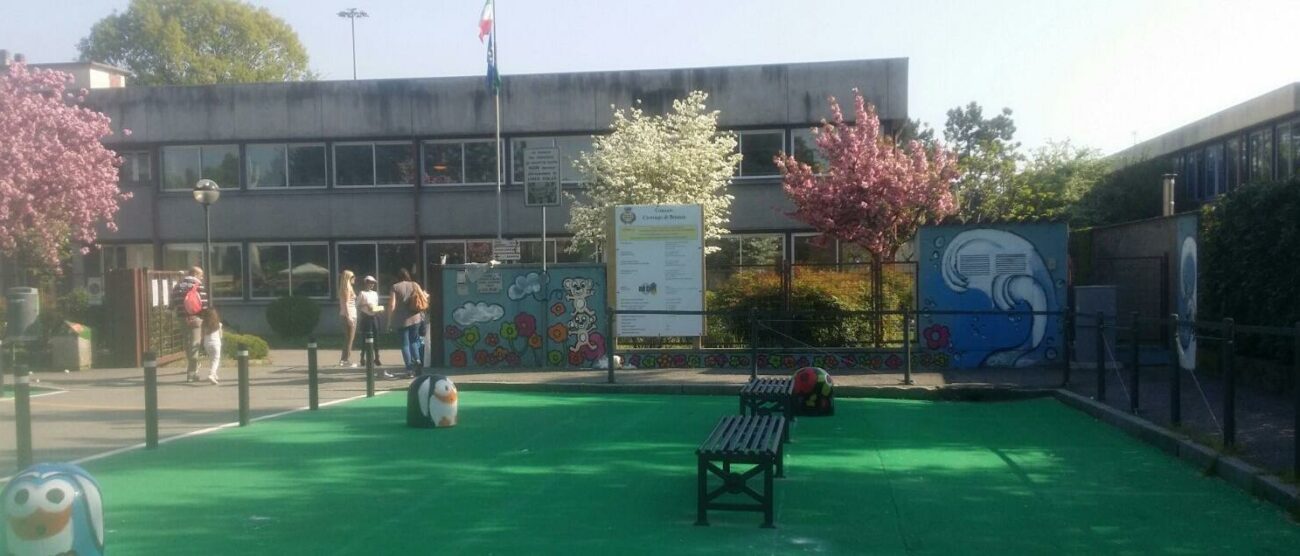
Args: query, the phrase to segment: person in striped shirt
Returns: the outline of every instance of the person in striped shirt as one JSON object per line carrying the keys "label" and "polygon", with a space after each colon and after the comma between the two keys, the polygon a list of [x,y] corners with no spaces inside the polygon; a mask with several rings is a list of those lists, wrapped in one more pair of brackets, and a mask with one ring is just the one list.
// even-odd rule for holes
{"label": "person in striped shirt", "polygon": [[[192,382],[197,380],[197,371],[199,359],[203,352],[202,320],[199,314],[211,307],[207,291],[203,284],[204,272],[200,267],[190,267],[189,274],[172,288],[170,304],[177,313],[178,317],[182,319],[189,332],[188,344],[186,349],[187,367],[187,381]],[[198,311],[191,312],[186,306],[185,301],[191,290],[196,288],[200,304]]]}

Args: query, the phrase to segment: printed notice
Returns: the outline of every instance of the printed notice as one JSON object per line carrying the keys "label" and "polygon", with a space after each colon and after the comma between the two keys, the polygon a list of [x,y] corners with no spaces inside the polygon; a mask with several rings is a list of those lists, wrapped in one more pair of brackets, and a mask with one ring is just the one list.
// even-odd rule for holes
{"label": "printed notice", "polygon": [[[619,311],[702,311],[704,298],[702,208],[697,205],[625,205],[615,207],[613,215],[614,240],[615,306]],[[701,336],[703,332],[703,316],[698,314],[677,315],[655,314],[619,314],[617,334],[621,336],[662,337],[668,336],[685,337]]]}

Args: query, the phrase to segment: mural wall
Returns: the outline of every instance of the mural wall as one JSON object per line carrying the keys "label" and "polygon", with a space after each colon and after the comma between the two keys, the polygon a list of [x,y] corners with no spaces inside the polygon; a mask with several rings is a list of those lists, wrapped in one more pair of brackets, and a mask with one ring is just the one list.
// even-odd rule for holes
{"label": "mural wall", "polygon": [[523,367],[590,368],[605,357],[605,331],[608,325],[605,310],[605,274],[603,265],[551,265],[545,273],[538,265],[508,265],[489,268],[484,265],[456,265],[443,268],[441,330],[445,366],[457,368]]}
{"label": "mural wall", "polygon": [[1063,357],[1062,319],[1058,316],[1013,314],[1017,311],[1060,311],[1067,302],[1067,226],[1063,223],[1007,224],[994,228],[975,226],[936,226],[922,228],[917,237],[919,311],[969,311],[987,314],[922,314],[917,318],[923,348],[948,355],[952,368],[1051,366]]}
{"label": "mural wall", "polygon": [[[1197,316],[1198,264],[1198,240],[1199,218],[1196,213],[1177,215],[1175,242],[1173,252],[1176,258],[1176,307],[1181,320],[1195,320]],[[1187,369],[1194,369],[1196,365],[1196,352],[1197,348],[1194,330],[1189,326],[1180,326],[1178,333],[1178,356],[1181,367]]]}

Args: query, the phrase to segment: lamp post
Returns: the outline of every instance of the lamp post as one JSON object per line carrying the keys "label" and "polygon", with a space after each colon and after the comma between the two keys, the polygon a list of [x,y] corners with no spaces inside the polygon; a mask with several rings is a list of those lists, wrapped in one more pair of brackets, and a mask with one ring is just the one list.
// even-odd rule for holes
{"label": "lamp post", "polygon": [[211,252],[211,233],[209,207],[218,201],[220,194],[220,187],[215,181],[208,179],[201,179],[196,182],[192,191],[194,199],[203,206],[205,219],[205,244],[203,256],[201,260],[205,276],[211,276],[210,260]]}
{"label": "lamp post", "polygon": [[337,16],[349,19],[351,28],[352,52],[353,79],[357,80],[356,66],[355,43],[355,20],[358,18],[367,18],[368,14],[364,11],[356,8],[350,8],[346,10],[338,12]]}

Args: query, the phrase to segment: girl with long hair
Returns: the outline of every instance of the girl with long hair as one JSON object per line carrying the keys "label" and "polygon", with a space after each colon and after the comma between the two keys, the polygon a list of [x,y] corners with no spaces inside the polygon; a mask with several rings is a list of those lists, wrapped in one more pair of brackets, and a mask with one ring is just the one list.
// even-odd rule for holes
{"label": "girl with long hair", "polygon": [[338,299],[339,305],[339,316],[344,332],[344,342],[339,363],[340,367],[356,368],[359,364],[349,361],[357,328],[357,316],[356,295],[353,287],[354,273],[350,270],[343,270],[339,279]]}

